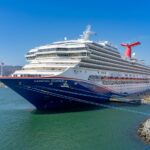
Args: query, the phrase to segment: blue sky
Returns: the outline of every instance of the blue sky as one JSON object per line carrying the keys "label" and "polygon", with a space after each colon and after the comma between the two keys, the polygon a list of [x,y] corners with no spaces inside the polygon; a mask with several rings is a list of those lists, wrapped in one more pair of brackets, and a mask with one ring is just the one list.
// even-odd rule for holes
{"label": "blue sky", "polygon": [[144,59],[146,63],[150,65],[150,9],[149,11],[150,1],[148,0],[106,0],[108,1],[100,0],[85,1],[83,0],[0,0],[0,61],[4,61],[7,65],[21,65],[25,64],[25,60],[24,56],[27,51],[32,48],[42,45],[50,43],[54,41],[62,40],[65,36],[69,39],[77,39],[84,29],[87,24],[91,24],[93,29],[98,35],[90,37],[93,40],[107,40],[118,46],[119,50],[123,53],[124,49],[119,44],[123,42],[141,41],[142,45],[135,48],[136,54],[139,59]]}

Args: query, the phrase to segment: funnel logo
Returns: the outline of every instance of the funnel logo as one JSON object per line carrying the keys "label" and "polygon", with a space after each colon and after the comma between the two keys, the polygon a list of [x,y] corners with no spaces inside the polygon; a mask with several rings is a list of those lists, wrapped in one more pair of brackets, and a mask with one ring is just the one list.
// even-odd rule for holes
{"label": "funnel logo", "polygon": [[132,51],[132,47],[135,46],[142,44],[139,42],[133,42],[135,43],[127,44],[122,43],[121,46],[127,47],[126,48],[125,53],[125,57],[130,58],[131,58]]}

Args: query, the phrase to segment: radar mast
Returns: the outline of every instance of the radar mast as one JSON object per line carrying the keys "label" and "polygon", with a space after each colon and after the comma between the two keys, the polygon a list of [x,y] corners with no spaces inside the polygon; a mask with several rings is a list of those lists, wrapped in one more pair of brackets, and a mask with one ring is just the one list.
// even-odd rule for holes
{"label": "radar mast", "polygon": [[95,32],[91,31],[91,25],[87,25],[86,29],[81,36],[81,40],[86,40],[84,41],[89,40],[90,35],[97,34]]}

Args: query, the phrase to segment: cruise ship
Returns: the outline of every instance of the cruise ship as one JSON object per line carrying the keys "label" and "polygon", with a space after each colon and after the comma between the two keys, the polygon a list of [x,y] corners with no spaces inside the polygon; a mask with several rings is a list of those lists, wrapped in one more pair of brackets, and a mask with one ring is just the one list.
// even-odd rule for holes
{"label": "cruise ship", "polygon": [[73,40],[68,40],[65,37],[63,41],[55,42],[47,45],[36,47],[28,51],[25,56],[28,63],[24,65],[22,69],[14,72],[10,77],[1,77],[0,80],[7,86],[19,94],[35,106],[38,110],[48,110],[54,108],[64,107],[79,106],[86,104],[103,103],[109,101],[113,97],[117,96],[122,97],[135,93],[143,92],[150,89],[150,67],[145,65],[142,61],[138,60],[131,50],[132,47],[141,44],[138,42],[130,44],[123,44],[121,45],[127,47],[124,56],[122,56],[118,49],[113,45],[107,41],[103,41],[95,42],[89,39],[90,35],[95,33],[91,31],[91,26],[89,25],[83,33],[79,39]]}

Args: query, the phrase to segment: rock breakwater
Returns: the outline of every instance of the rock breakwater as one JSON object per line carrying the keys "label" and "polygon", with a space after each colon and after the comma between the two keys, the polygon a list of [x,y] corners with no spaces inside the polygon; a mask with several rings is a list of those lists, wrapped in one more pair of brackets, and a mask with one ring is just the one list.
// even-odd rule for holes
{"label": "rock breakwater", "polygon": [[138,130],[138,134],[146,143],[150,144],[150,119],[147,120],[143,123],[141,123],[139,129]]}

